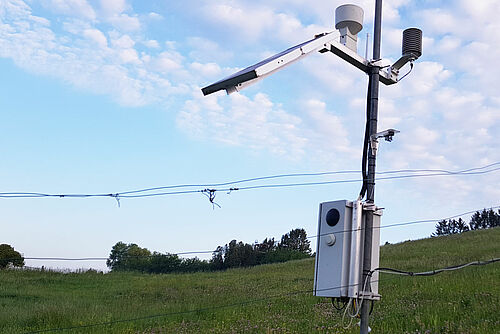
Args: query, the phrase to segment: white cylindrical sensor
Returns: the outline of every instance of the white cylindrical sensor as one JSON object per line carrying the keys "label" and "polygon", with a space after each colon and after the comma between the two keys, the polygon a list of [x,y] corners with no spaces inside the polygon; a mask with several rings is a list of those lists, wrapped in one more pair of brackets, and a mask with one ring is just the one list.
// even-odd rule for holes
{"label": "white cylindrical sensor", "polygon": [[356,35],[362,30],[363,26],[363,19],[364,13],[362,8],[356,5],[351,4],[348,4],[337,7],[335,13],[335,28],[337,29],[348,28],[351,34]]}

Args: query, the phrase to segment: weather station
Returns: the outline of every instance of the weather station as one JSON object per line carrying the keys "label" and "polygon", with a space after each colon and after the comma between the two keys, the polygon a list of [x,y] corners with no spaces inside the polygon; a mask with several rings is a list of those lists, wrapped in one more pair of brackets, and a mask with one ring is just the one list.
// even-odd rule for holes
{"label": "weather station", "polygon": [[[358,33],[362,30],[364,13],[361,7],[351,4],[339,6],[335,11],[335,31],[320,33],[309,40],[294,46],[203,88],[201,93],[208,95],[224,89],[228,94],[237,92],[290,65],[305,57],[317,53],[333,53],[368,75],[369,79],[367,97],[366,122],[362,159],[363,184],[358,198],[354,200],[340,200],[321,203],[319,211],[317,242],[313,293],[317,296],[334,298],[343,302],[346,308],[352,302],[357,308],[355,316],[360,316],[360,333],[369,333],[369,303],[363,303],[364,300],[374,301],[382,298],[378,293],[378,272],[374,270],[379,263],[380,226],[382,210],[375,205],[374,197],[376,156],[380,137],[390,142],[399,131],[391,128],[377,133],[379,82],[388,85],[396,84],[412,70],[414,61],[422,55],[422,30],[415,28],[410,28],[403,31],[401,56],[393,65],[383,66],[380,54],[381,34],[382,0],[375,0],[375,7],[372,60],[359,55],[357,49]],[[400,77],[400,71],[408,63],[411,69],[404,75]]]}

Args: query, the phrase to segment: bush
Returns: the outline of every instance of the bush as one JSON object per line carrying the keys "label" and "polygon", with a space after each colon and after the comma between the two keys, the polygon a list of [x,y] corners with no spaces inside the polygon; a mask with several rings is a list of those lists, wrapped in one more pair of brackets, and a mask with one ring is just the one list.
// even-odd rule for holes
{"label": "bush", "polygon": [[0,244],[0,269],[4,269],[10,266],[19,267],[25,266],[24,265],[24,259],[19,252],[15,251],[13,247],[7,244]]}

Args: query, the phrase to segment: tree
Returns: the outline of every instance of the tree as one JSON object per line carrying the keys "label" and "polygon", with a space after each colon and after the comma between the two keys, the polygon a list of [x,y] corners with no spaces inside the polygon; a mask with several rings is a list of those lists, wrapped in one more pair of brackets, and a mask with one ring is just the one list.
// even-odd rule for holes
{"label": "tree", "polygon": [[310,241],[307,239],[307,235],[305,230],[301,228],[297,228],[292,230],[286,234],[282,236],[281,241],[278,245],[279,249],[280,248],[301,252],[310,255],[311,251],[310,245]]}
{"label": "tree", "polygon": [[257,264],[260,264],[269,263],[267,257],[269,253],[274,251],[277,247],[276,242],[274,238],[267,238],[262,241],[262,243],[257,243],[254,245],[254,249],[256,253],[256,258]]}
{"label": "tree", "polygon": [[151,257],[151,260],[147,268],[147,272],[152,273],[167,273],[180,271],[179,270],[182,260],[175,254],[162,254],[155,251]]}
{"label": "tree", "polygon": [[469,225],[470,225],[470,229],[473,230],[484,229],[488,227],[488,222],[487,215],[488,217],[486,210],[481,211],[483,212],[476,211],[472,216]]}
{"label": "tree", "polygon": [[259,252],[268,252],[276,248],[276,242],[274,238],[267,238],[263,240],[262,243],[257,243],[254,245],[254,249]]}
{"label": "tree", "polygon": [[237,242],[236,240],[232,240],[231,242],[224,247],[224,268],[242,267],[255,265],[257,263],[256,258],[256,253],[251,245],[241,242]]}
{"label": "tree", "polygon": [[193,272],[206,271],[210,271],[211,267],[209,262],[205,260],[200,260],[199,258],[196,257],[192,258],[182,259],[179,269],[180,272]]}
{"label": "tree", "polygon": [[469,224],[471,230],[491,228],[495,227],[500,226],[500,209],[498,214],[491,209],[487,210],[483,208],[483,211],[474,213]]}
{"label": "tree", "polygon": [[448,235],[449,233],[449,228],[447,220],[442,220],[438,222],[435,227],[436,228],[436,232],[435,232],[430,236],[435,236]]}
{"label": "tree", "polygon": [[19,252],[15,251],[13,247],[7,244],[0,244],[0,269],[4,269],[8,267],[9,266],[20,267],[24,266],[24,259]]}
{"label": "tree", "polygon": [[455,222],[454,228],[457,232],[455,233],[461,233],[469,231],[469,228],[466,222],[461,218],[459,218],[458,221]]}
{"label": "tree", "polygon": [[118,242],[113,246],[109,257],[106,262],[107,266],[112,270],[119,271],[139,271],[146,272],[150,266],[151,262],[151,253],[148,249],[139,247],[137,244],[126,244],[122,242]]}
{"label": "tree", "polygon": [[431,235],[432,236],[438,236],[445,235],[456,234],[468,231],[470,229],[469,228],[462,218],[457,219],[459,220],[451,219],[449,221],[445,220],[440,220],[436,226],[436,232]]}
{"label": "tree", "polygon": [[223,270],[224,268],[224,248],[220,246],[218,246],[214,252],[212,254],[212,258],[210,261],[210,267],[214,270]]}
{"label": "tree", "polygon": [[478,211],[473,214],[468,225],[461,217],[457,220],[453,219],[448,220],[440,220],[436,226],[436,232],[430,236],[436,236],[453,234],[462,233],[471,230],[485,229],[492,228],[500,226],[500,209],[497,213],[491,209],[488,210],[484,209],[482,211]]}

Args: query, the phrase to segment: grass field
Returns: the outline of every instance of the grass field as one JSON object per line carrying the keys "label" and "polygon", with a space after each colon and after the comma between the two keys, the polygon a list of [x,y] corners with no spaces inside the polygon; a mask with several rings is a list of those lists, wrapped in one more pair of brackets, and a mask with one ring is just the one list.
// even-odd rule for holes
{"label": "grass field", "polygon": [[[155,275],[128,273],[77,273],[66,274],[53,272],[0,270],[0,333],[24,333],[60,328],[77,327],[60,332],[71,333],[327,333],[359,333],[359,327],[353,326],[346,330],[341,325],[342,314],[335,310],[328,299],[312,296],[314,259],[307,259],[284,263],[210,273]],[[428,277],[409,277],[381,274],[379,288],[382,298],[375,306],[370,323],[374,333],[500,333],[500,262],[484,266],[476,266]],[[381,248],[381,266],[413,271],[423,271],[478,260],[485,260],[500,256],[500,228],[450,236],[386,245]],[[127,321],[134,318],[146,318],[141,320]]]}

